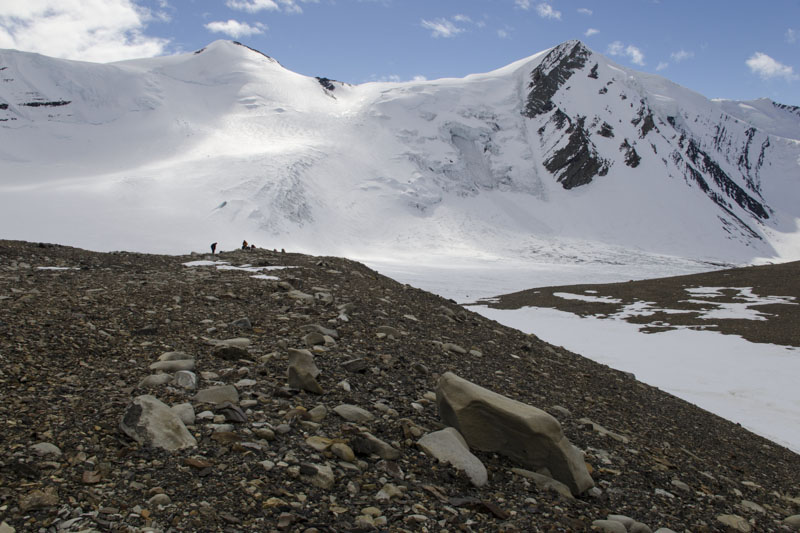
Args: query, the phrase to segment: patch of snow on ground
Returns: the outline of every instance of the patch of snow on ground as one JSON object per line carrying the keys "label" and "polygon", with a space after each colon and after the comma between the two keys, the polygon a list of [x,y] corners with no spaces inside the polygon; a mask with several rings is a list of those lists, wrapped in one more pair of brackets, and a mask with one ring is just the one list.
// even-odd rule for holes
{"label": "patch of snow on ground", "polygon": [[800,349],[768,344],[753,344],[739,337],[712,332],[681,329],[653,334],[640,333],[638,325],[618,320],[579,317],[570,313],[544,308],[525,308],[517,310],[501,310],[473,305],[472,310],[508,326],[536,335],[546,341],[623,371],[632,372],[636,378],[737,423],[796,452],[800,452],[800,390],[796,385],[796,376],[800,375]]}
{"label": "patch of snow on ground", "polygon": [[576,300],[595,303],[610,303],[615,304],[622,303],[622,300],[608,296],[592,296],[561,292],[555,292],[553,295],[560,298],[570,300]]}

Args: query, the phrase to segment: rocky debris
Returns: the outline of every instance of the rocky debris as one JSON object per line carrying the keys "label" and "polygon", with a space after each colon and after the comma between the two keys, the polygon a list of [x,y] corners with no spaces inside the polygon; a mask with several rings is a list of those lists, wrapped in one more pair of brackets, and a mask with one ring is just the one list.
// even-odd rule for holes
{"label": "rocky debris", "polygon": [[425,453],[437,459],[441,462],[452,465],[456,469],[464,472],[470,480],[472,484],[478,487],[486,485],[488,481],[488,473],[482,462],[470,452],[467,443],[457,430],[453,428],[447,428],[424,436],[416,443]]}
{"label": "rocky debris", "polygon": [[323,390],[316,379],[321,372],[315,363],[313,354],[309,351],[304,349],[289,349],[288,383],[290,387],[318,394],[322,394]]}
{"label": "rocky debris", "polygon": [[55,445],[51,443],[43,442],[32,445],[31,448],[37,455],[42,456],[46,456],[51,455],[56,457],[62,455],[62,451]]}
{"label": "rocky debris", "polygon": [[557,480],[567,485],[574,494],[580,494],[594,486],[583,460],[582,454],[565,437],[558,421],[546,412],[495,393],[448,372],[439,379],[436,393],[439,412],[444,423],[459,430],[471,448],[483,451],[501,453],[521,465],[533,468],[547,468]]}
{"label": "rocky debris", "polygon": [[796,514],[786,518],[781,522],[787,526],[795,531],[800,531],[800,514]]}
{"label": "rocky debris", "polygon": [[214,356],[227,361],[237,361],[243,359],[248,359],[250,356],[249,352],[244,347],[233,344],[219,344],[213,348],[212,353]]}
{"label": "rocky debris", "polygon": [[150,370],[165,372],[190,371],[195,368],[195,363],[194,359],[185,359],[183,360],[177,360],[159,361],[152,363],[149,367]]}
{"label": "rocky debris", "polygon": [[753,530],[751,524],[744,518],[737,515],[724,514],[716,517],[718,522],[735,531],[743,533],[748,533]]}
{"label": "rocky debris", "polygon": [[[485,319],[443,299],[386,278],[360,264],[337,258],[316,258],[264,250],[225,252],[221,259],[233,265],[280,266],[281,281],[253,279],[250,272],[181,265],[206,256],[174,257],[126,253],[101,254],[59,246],[0,241],[0,388],[15,391],[0,402],[0,520],[17,531],[271,531],[280,528],[301,531],[509,531],[591,531],[592,521],[622,516],[635,518],[627,532],[661,528],[661,533],[726,530],[716,516],[736,514],[747,519],[754,531],[792,531],[790,517],[800,513],[800,462],[795,454],[614,370]],[[580,449],[597,486],[575,497],[545,469],[526,467],[499,453],[470,450],[485,466],[489,483],[477,488],[466,475],[428,455],[416,443],[424,436],[442,429],[434,389],[448,371],[528,406],[544,406],[559,419],[563,433]],[[117,424],[138,394],[153,394],[183,422],[197,446],[172,451],[140,445],[123,434]],[[311,349],[322,385],[334,383],[321,395],[286,386],[289,348],[304,348],[303,337],[313,331],[328,339]],[[153,375],[159,383],[138,390],[157,354],[159,361],[194,359],[198,389],[183,389],[178,371]],[[370,421],[351,422],[332,411],[338,405],[352,405],[374,415]],[[242,348],[248,355],[229,360],[213,356],[213,347],[225,344]],[[328,296],[306,301],[286,297],[293,288]],[[629,442],[603,435],[580,419],[599,422]],[[226,338],[245,328],[233,325],[241,316],[250,320],[249,338]],[[57,445],[62,455],[38,453],[35,444]],[[396,328],[399,338],[377,332],[382,325]],[[448,342],[470,350],[464,354],[442,348]],[[73,270],[41,271],[39,266],[79,267]]]}
{"label": "rocky debris", "polygon": [[134,399],[125,412],[120,421],[120,429],[127,435],[142,445],[172,451],[197,445],[195,438],[189,433],[181,419],[166,405],[153,396],[149,395],[143,395]]}

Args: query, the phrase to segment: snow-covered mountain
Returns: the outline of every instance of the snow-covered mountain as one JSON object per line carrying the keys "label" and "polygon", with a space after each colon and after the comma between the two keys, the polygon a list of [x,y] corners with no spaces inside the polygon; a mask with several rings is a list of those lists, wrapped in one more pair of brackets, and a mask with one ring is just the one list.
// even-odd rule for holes
{"label": "snow-covered mountain", "polygon": [[800,258],[800,109],[764,100],[748,102],[713,101],[662,78],[626,69],[573,40],[497,70],[460,79],[354,85],[291,73],[275,60],[236,42],[218,41],[195,53],[101,65],[54,59],[11,50],[0,51],[0,225],[2,237],[55,241],[97,249],[187,251],[217,240],[227,249],[246,239],[258,245],[355,256],[414,256],[420,252],[455,256],[620,261],[631,254],[661,254],[733,262]]}

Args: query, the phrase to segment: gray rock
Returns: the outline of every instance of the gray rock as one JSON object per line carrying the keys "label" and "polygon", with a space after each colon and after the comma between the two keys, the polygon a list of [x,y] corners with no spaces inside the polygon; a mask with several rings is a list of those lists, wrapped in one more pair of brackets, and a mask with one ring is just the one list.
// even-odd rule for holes
{"label": "gray rock", "polygon": [[8,524],[4,521],[0,523],[0,533],[15,533],[16,529]]}
{"label": "gray rock", "polygon": [[625,526],[619,522],[610,520],[596,520],[592,522],[592,529],[597,531],[601,531],[605,533],[627,533],[627,530]]}
{"label": "gray rock", "polygon": [[325,345],[325,339],[324,335],[318,332],[310,332],[303,337],[303,341],[307,347],[312,347],[318,345]]}
{"label": "gray rock", "polygon": [[671,482],[671,485],[683,491],[687,492],[691,492],[691,487],[690,489],[689,485],[677,479],[673,479]]}
{"label": "gray rock", "polygon": [[143,395],[134,399],[125,412],[120,422],[120,428],[124,433],[144,446],[160,448],[170,451],[196,446],[196,440],[188,431],[179,417],[166,405],[153,396],[149,395]]}
{"label": "gray rock", "polygon": [[617,441],[626,444],[629,442],[629,438],[609,430],[599,424],[594,422],[587,418],[582,418],[578,420],[578,424],[584,425],[591,426],[594,431],[598,433],[602,436],[606,436],[611,438]]}
{"label": "gray rock", "polygon": [[148,504],[155,506],[164,506],[169,505],[172,503],[170,498],[167,494],[161,493],[153,496],[148,500]]}
{"label": "gray rock", "polygon": [[544,411],[511,399],[483,388],[448,372],[440,378],[437,387],[437,402],[440,415],[444,423],[459,430],[471,448],[483,451],[500,453],[533,470],[545,467],[552,473],[553,478],[567,485],[575,496],[594,486],[583,459],[582,453],[567,440],[557,420]]}
{"label": "gray rock", "polygon": [[631,527],[635,521],[633,518],[628,517],[624,515],[614,514],[610,514],[607,516],[607,520],[614,521],[618,522],[624,525],[627,529]]}
{"label": "gray rock", "polygon": [[339,336],[337,330],[324,327],[318,324],[314,324],[310,325],[301,326],[299,330],[306,332],[311,332],[313,331],[325,335],[326,335],[338,340]]}
{"label": "gray rock", "polygon": [[200,390],[194,397],[194,400],[201,403],[220,404],[227,402],[238,403],[239,397],[237,389],[232,385],[226,385],[222,386],[216,386]]}
{"label": "gray rock", "polygon": [[528,470],[517,468],[512,468],[512,472],[516,474],[532,480],[536,486],[540,489],[553,491],[570,500],[574,499],[571,491],[567,485],[548,476]]}
{"label": "gray rock", "polygon": [[304,303],[310,303],[314,301],[314,296],[303,292],[298,290],[291,290],[286,293],[289,298],[300,301]]}
{"label": "gray rock", "polygon": [[400,457],[401,452],[387,443],[379,439],[370,433],[364,432],[352,439],[352,449],[357,453],[364,455],[369,455],[373,454],[388,460],[395,460]]}
{"label": "gray rock", "polygon": [[179,360],[159,361],[152,363],[149,367],[150,370],[166,372],[174,372],[184,370],[189,371],[195,369],[195,363],[194,359],[185,359],[183,360]]}
{"label": "gray rock", "polygon": [[186,402],[186,403],[177,404],[170,407],[170,408],[181,420],[185,425],[194,425],[196,418],[194,407],[190,403]]}
{"label": "gray rock", "polygon": [[668,528],[660,528],[656,530],[655,533],[678,533],[673,530]]}
{"label": "gray rock", "polygon": [[195,373],[191,371],[187,370],[180,370],[174,374],[173,378],[175,385],[188,390],[192,390],[197,389],[198,379]]}
{"label": "gray rock", "polygon": [[222,344],[214,347],[212,351],[212,355],[223,360],[233,361],[237,361],[241,359],[249,359],[250,353],[244,348],[239,346]]}
{"label": "gray rock", "polygon": [[350,360],[346,361],[341,364],[342,367],[349,372],[355,373],[362,372],[366,371],[369,365],[367,360],[364,358],[357,358]]}
{"label": "gray rock", "polygon": [[482,462],[470,452],[466,442],[457,430],[453,428],[445,428],[445,429],[425,435],[417,442],[418,446],[427,454],[464,472],[475,487],[485,486],[488,481],[488,473]]}
{"label": "gray rock", "polygon": [[225,402],[216,409],[217,413],[222,414],[227,422],[240,423],[247,423],[247,417],[243,410],[238,406],[230,402]]}
{"label": "gray rock", "polygon": [[158,361],[189,360],[194,358],[184,352],[176,351],[168,352],[163,353],[159,356]]}
{"label": "gray rock", "polygon": [[318,405],[308,411],[308,415],[312,422],[318,423],[325,419],[328,413],[328,409],[323,405]]}
{"label": "gray rock", "polygon": [[376,418],[368,411],[355,405],[347,404],[342,404],[333,408],[334,412],[346,420],[355,423],[362,423],[370,421]]}
{"label": "gray rock", "polygon": [[168,383],[172,381],[172,376],[169,374],[155,374],[147,376],[140,381],[137,388],[147,388],[160,386]]}
{"label": "gray rock", "polygon": [[289,349],[288,383],[290,387],[318,394],[322,394],[323,390],[315,379],[321,373],[315,364],[313,355],[308,350],[298,349]]}
{"label": "gray rock", "polygon": [[743,533],[748,533],[753,530],[751,525],[743,516],[725,514],[717,516],[717,521],[734,530]]}
{"label": "gray rock", "polygon": [[226,339],[222,340],[210,339],[203,339],[209,344],[213,346],[235,346],[241,348],[247,348],[251,343],[251,339],[242,337],[238,337],[236,338]]}
{"label": "gray rock", "polygon": [[756,512],[762,514],[766,514],[766,509],[762,506],[754,502],[747,500],[742,500],[740,503],[741,507],[750,511]]}
{"label": "gray rock", "polygon": [[383,334],[390,338],[399,339],[401,336],[401,332],[396,328],[389,326],[379,326],[376,331],[381,334]]}
{"label": "gray rock", "polygon": [[783,520],[783,524],[787,525],[788,527],[792,528],[796,531],[800,531],[800,514],[796,514],[788,517]]}
{"label": "gray rock", "polygon": [[252,328],[252,324],[249,318],[245,317],[236,320],[231,323],[231,326],[242,329],[251,330]]}
{"label": "gray rock", "polygon": [[314,486],[324,489],[329,489],[334,485],[335,477],[332,468],[328,465],[310,464],[303,464],[300,471],[303,476]]}
{"label": "gray rock", "polygon": [[55,456],[59,456],[63,453],[58,447],[51,443],[43,442],[32,445],[30,448],[38,455],[41,456],[51,455]]}
{"label": "gray rock", "polygon": [[337,442],[330,445],[330,451],[336,456],[342,460],[348,462],[353,462],[355,459],[354,451],[346,444]]}
{"label": "gray rock", "polygon": [[460,354],[466,354],[467,350],[459,345],[454,343],[443,343],[442,348],[446,351],[448,351]]}
{"label": "gray rock", "polygon": [[651,528],[645,524],[637,521],[634,521],[628,529],[628,533],[652,533]]}

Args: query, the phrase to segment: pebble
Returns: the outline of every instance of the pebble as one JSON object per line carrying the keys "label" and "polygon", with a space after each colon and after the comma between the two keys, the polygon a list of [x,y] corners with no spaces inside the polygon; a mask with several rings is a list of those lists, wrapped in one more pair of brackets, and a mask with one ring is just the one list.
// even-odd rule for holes
{"label": "pebble", "polygon": [[155,506],[165,506],[171,504],[171,498],[167,494],[162,493],[152,496],[148,501],[149,504]]}
{"label": "pebble", "polygon": [[796,531],[800,531],[800,514],[796,514],[788,517],[783,520],[783,524],[787,525],[788,527],[792,528]]}
{"label": "pebble", "polygon": [[[16,529],[11,526],[4,521],[0,523],[0,533],[15,533]],[[77,519],[75,520],[80,520],[80,517]]]}
{"label": "pebble", "polygon": [[592,529],[606,533],[627,533],[626,527],[621,523],[617,521],[609,520],[594,520],[592,523]]}
{"label": "pebble", "polygon": [[232,385],[224,385],[212,387],[198,391],[194,398],[195,401],[203,403],[220,404],[227,402],[238,403],[239,397],[237,389]]}
{"label": "pebble", "polygon": [[147,376],[140,381],[137,388],[144,388],[155,387],[163,385],[168,383],[173,380],[171,374],[156,374]]}
{"label": "pebble", "polygon": [[355,459],[355,455],[352,449],[346,444],[337,442],[330,446],[330,450],[333,454],[342,460],[348,462],[353,462]]}
{"label": "pebble", "polygon": [[182,359],[180,360],[175,360],[159,361],[152,363],[149,367],[150,370],[165,372],[174,372],[184,370],[193,370],[195,367],[195,359]]}
{"label": "pebble", "polygon": [[42,456],[50,455],[59,456],[63,453],[58,447],[51,443],[45,442],[35,444],[30,447],[37,455]]}
{"label": "pebble", "polygon": [[181,370],[174,373],[174,381],[175,385],[187,390],[192,390],[197,389],[198,379],[195,373],[191,371],[187,370]]}
{"label": "pebble", "polygon": [[189,403],[182,403],[171,406],[170,408],[181,420],[185,425],[192,425],[195,423],[197,416],[196,418],[194,407]]}
{"label": "pebble", "polygon": [[385,500],[389,500],[396,497],[400,497],[404,494],[400,487],[390,483],[386,483],[378,492],[375,497],[378,501]]}
{"label": "pebble", "polygon": [[725,514],[717,516],[717,521],[736,531],[743,533],[749,533],[752,529],[751,524],[742,516]]}
{"label": "pebble", "polygon": [[357,406],[349,404],[341,404],[333,408],[334,412],[349,422],[360,423],[368,422],[376,418],[371,413]]}

